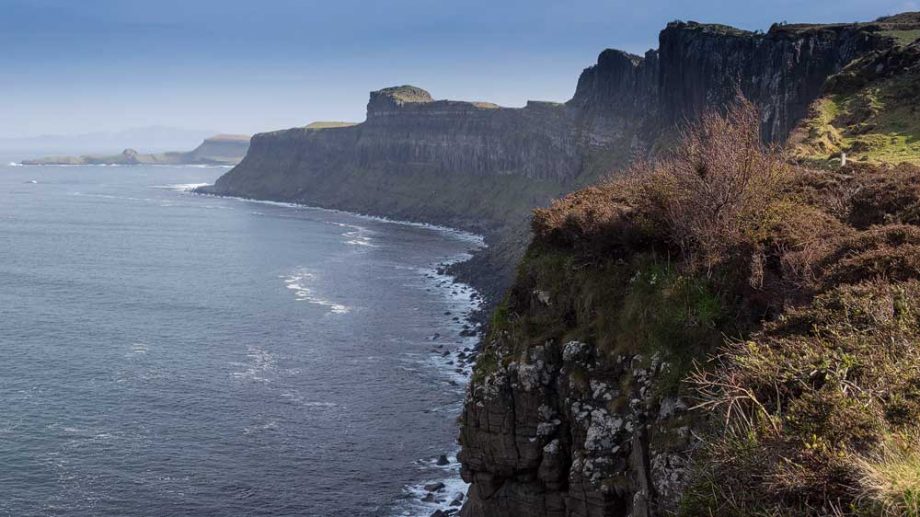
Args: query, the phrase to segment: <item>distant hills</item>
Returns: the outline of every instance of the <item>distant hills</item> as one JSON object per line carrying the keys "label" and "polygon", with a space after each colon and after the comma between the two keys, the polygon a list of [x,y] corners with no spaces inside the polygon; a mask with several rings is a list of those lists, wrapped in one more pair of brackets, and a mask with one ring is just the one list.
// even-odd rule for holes
{"label": "distant hills", "polygon": [[54,156],[22,161],[22,165],[134,165],[149,164],[172,165],[234,165],[240,162],[248,150],[250,138],[248,135],[216,135],[205,139],[199,146],[188,152],[140,153],[133,149],[126,149],[119,154],[107,155]]}
{"label": "distant hills", "polygon": [[29,136],[0,137],[0,151],[5,155],[29,158],[51,154],[67,155],[84,154],[114,154],[120,149],[141,147],[148,152],[163,152],[178,149],[189,149],[203,140],[221,132],[214,129],[191,129],[159,125],[131,128],[115,131],[95,131],[77,134],[49,134]]}

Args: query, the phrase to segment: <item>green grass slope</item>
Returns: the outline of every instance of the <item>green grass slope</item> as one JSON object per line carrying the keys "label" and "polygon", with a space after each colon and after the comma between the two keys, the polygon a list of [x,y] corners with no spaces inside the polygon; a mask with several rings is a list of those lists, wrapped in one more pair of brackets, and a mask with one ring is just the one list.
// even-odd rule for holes
{"label": "green grass slope", "polygon": [[[828,81],[825,94],[812,105],[810,115],[791,136],[790,143],[799,158],[820,163],[839,162],[844,152],[848,160],[872,163],[909,163],[920,164],[920,40],[909,44],[896,46],[886,51],[872,54],[853,63]],[[892,36],[903,42],[920,36],[920,30],[891,31]]]}

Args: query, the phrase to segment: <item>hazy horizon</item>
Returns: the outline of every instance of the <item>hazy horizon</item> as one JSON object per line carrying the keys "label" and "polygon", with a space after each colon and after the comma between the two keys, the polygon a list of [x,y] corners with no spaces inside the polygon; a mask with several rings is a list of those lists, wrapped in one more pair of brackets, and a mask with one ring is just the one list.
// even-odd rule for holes
{"label": "hazy horizon", "polygon": [[592,64],[603,48],[617,48],[638,54],[657,46],[657,34],[668,21],[679,19],[723,23],[750,30],[765,30],[774,22],[859,22],[919,8],[916,0],[778,0],[758,9],[728,1],[596,2],[581,0],[563,5],[550,1],[488,3],[478,0],[461,5],[424,3],[420,0],[401,0],[382,5],[364,5],[356,0],[328,3],[279,0],[264,3],[168,0],[157,2],[98,0],[76,3],[53,0],[3,0],[4,16],[0,21],[0,41],[6,50],[0,57],[0,98],[5,99],[0,139],[49,135],[75,135],[159,126],[247,134],[302,125],[318,120],[362,121],[369,90],[409,83],[429,90],[435,98],[489,101],[508,106],[522,106],[528,99],[564,101],[571,97],[579,72]]}

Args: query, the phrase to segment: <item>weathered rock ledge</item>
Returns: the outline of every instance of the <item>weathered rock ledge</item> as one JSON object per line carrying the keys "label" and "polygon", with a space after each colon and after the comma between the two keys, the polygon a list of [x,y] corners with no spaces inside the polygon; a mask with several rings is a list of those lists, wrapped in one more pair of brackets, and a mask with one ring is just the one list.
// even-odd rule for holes
{"label": "weathered rock ledge", "polygon": [[683,422],[686,403],[675,397],[659,397],[654,381],[671,367],[656,355],[647,358],[637,354],[605,358],[594,346],[577,340],[563,344],[550,341],[527,349],[518,356],[500,357],[500,366],[472,386],[462,419],[461,456],[465,481],[472,482],[471,494],[462,514],[468,516],[650,516],[674,508],[683,488],[686,452],[693,443],[688,427]]}

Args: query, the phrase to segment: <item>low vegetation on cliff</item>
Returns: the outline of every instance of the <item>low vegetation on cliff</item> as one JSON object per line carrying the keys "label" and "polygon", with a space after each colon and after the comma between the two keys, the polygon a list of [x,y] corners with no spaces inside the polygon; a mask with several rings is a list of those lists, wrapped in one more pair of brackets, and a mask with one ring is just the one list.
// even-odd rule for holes
{"label": "low vegetation on cliff", "polygon": [[[819,162],[839,158],[843,152],[852,160],[875,163],[883,162],[892,163],[906,162],[920,164],[920,91],[920,40],[909,44],[875,52],[855,61],[827,82],[825,94],[813,104],[810,115],[792,136],[793,145],[800,158]],[[920,38],[920,31],[901,31],[891,36]]]}
{"label": "low vegetation on cliff", "polygon": [[[920,510],[920,179],[920,168],[911,165],[851,164],[835,170],[815,170],[794,164],[784,152],[761,145],[757,109],[741,99],[726,115],[710,114],[685,134],[672,154],[657,161],[637,164],[617,179],[574,193],[534,213],[534,240],[520,269],[517,283],[494,318],[491,337],[476,374],[480,382],[531,346],[579,340],[595,345],[599,357],[657,357],[669,366],[655,387],[660,405],[671,394],[696,401],[696,409],[674,424],[691,428],[693,438],[650,427],[652,451],[678,451],[692,462],[676,493],[674,486],[656,486],[660,508],[689,515],[917,515]],[[634,379],[622,373],[606,381],[626,387]],[[610,477],[603,493],[626,490]],[[614,400],[609,410],[624,412],[629,400]]]}

